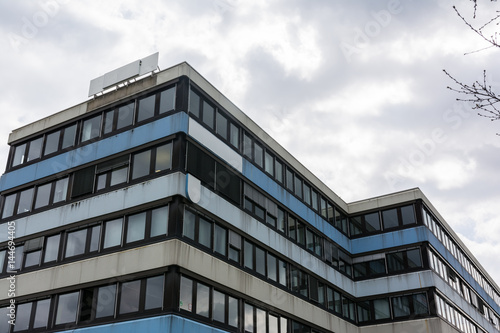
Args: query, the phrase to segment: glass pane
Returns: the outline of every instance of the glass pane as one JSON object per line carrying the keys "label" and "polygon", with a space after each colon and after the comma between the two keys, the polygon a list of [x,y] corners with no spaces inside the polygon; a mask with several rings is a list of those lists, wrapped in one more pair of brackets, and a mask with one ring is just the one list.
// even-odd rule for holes
{"label": "glass pane", "polygon": [[286,286],[287,282],[287,275],[286,266],[286,262],[280,260],[278,261],[279,277],[279,283],[282,285]]}
{"label": "glass pane", "polygon": [[217,225],[215,225],[214,240],[214,251],[219,253],[225,256],[226,255],[227,241],[227,233],[225,229]]}
{"label": "glass pane", "polygon": [[[29,324],[31,315],[32,304],[31,302],[29,303],[19,304],[17,307],[16,315],[15,320],[14,332],[22,330],[26,330],[29,328]],[[2,320],[6,320],[3,317]]]}
{"label": "glass pane", "polygon": [[161,235],[166,235],[167,233],[168,221],[168,206],[164,206],[166,207],[163,207],[152,210],[151,228],[150,237],[153,237]]}
{"label": "glass pane", "polygon": [[202,116],[203,118],[203,122],[211,128],[213,129],[214,127],[214,115],[215,111],[214,107],[213,107],[205,101],[203,101],[203,112]]}
{"label": "glass pane", "polygon": [[420,252],[420,249],[414,249],[407,251],[407,253],[408,267],[411,268],[422,267]]}
{"label": "glass pane", "polygon": [[285,317],[281,317],[280,320],[280,333],[287,333],[288,331],[287,326],[288,328],[288,321]]}
{"label": "glass pane", "polygon": [[161,308],[163,303],[163,297],[164,291],[163,293],[164,277],[162,276],[155,277],[147,278],[146,283],[145,308],[147,310],[157,308]]}
{"label": "glass pane", "polygon": [[52,183],[51,183],[43,185],[37,187],[37,191],[35,205],[35,209],[45,206],[49,204],[50,195],[52,186]]}
{"label": "glass pane", "polygon": [[264,310],[257,308],[256,311],[256,332],[259,333],[266,333],[266,313]]}
{"label": "glass pane", "polygon": [[113,110],[105,113],[104,120],[104,127],[103,131],[105,135],[106,134],[112,132],[113,128],[114,112],[114,110]]}
{"label": "glass pane", "polygon": [[44,151],[44,155],[47,155],[55,152],[58,150],[60,135],[60,131],[58,131],[47,135],[46,138],[45,146]]}
{"label": "glass pane", "polygon": [[122,230],[122,218],[110,221],[109,221],[105,223],[105,231],[104,244],[104,248],[108,248],[113,246],[117,246],[121,244]]}
{"label": "glass pane", "polygon": [[252,140],[245,132],[243,135],[243,154],[249,158],[252,159]]}
{"label": "glass pane", "polygon": [[20,213],[28,212],[31,210],[32,202],[33,198],[34,188],[30,188],[30,189],[22,191],[20,194],[19,202],[18,205],[17,214],[22,214]]}
{"label": "glass pane", "polygon": [[151,151],[149,150],[144,152],[133,155],[133,170],[132,179],[134,179],[148,175],[149,175],[150,171]]}
{"label": "glass pane", "polygon": [[49,314],[50,306],[50,299],[44,299],[46,300],[41,300],[36,302],[36,309],[34,321],[33,326],[33,328],[42,328],[47,327]]}
{"label": "glass pane", "polygon": [[54,235],[56,236],[46,237],[45,253],[44,263],[48,262],[57,260],[58,255],[60,239],[60,235]]}
{"label": "glass pane", "polygon": [[190,90],[189,98],[190,96],[189,105],[189,109],[190,113],[191,113],[198,118],[199,118],[200,114],[199,112],[200,110],[200,98],[194,91]]}
{"label": "glass pane", "polygon": [[228,130],[227,126],[228,122],[226,118],[222,115],[220,111],[218,111],[216,117],[216,132],[225,139],[227,139],[228,134]]}
{"label": "glass pane", "polygon": [[118,109],[118,116],[116,129],[118,130],[125,127],[132,125],[133,121],[134,107],[134,103],[130,103],[126,105],[119,108]]}
{"label": "glass pane", "polygon": [[13,167],[18,165],[24,162],[25,153],[26,147],[26,143],[20,145],[15,147],[14,158],[13,156],[12,165]]}
{"label": "glass pane", "polygon": [[268,316],[269,328],[268,333],[279,333],[278,321],[278,317],[272,316],[274,315],[270,315]]}
{"label": "glass pane", "polygon": [[[3,320],[0,320],[0,332],[9,332],[11,325],[9,324],[7,319]],[[1,309],[0,307],[0,318],[9,318],[6,316],[8,316],[10,309],[6,307],[2,307]]]}
{"label": "glass pane", "polygon": [[407,296],[404,296],[400,297],[396,297],[392,298],[392,303],[393,307],[394,317],[399,317],[408,316],[411,314],[409,304],[409,297]]}
{"label": "glass pane", "polygon": [[250,243],[245,240],[244,243],[244,266],[251,269],[254,269],[253,260],[253,248],[254,248],[253,244]]}
{"label": "glass pane", "polygon": [[[304,200],[306,204],[311,205],[311,193],[310,186],[305,183],[303,184],[304,194]],[[333,215],[334,214],[330,215],[333,216]],[[331,208],[333,207],[328,207]]]}
{"label": "glass pane", "polygon": [[159,113],[161,114],[168,111],[173,110],[175,107],[175,93],[176,89],[177,88],[173,87],[168,89],[161,92],[160,97],[160,106]]}
{"label": "glass pane", "polygon": [[74,124],[64,129],[63,140],[61,149],[62,148],[63,149],[73,146],[75,142],[76,130],[77,127],[76,124]]}
{"label": "glass pane", "polygon": [[123,183],[127,181],[128,169],[128,167],[123,167],[125,168],[116,169],[111,172],[111,175],[110,186],[113,186],[118,184]]}
{"label": "glass pane", "polygon": [[135,312],[139,311],[140,289],[141,283],[140,279],[136,281],[128,282],[121,284],[120,302],[119,313],[121,314]]}
{"label": "glass pane", "polygon": [[380,225],[378,212],[374,212],[376,213],[367,214],[364,216],[365,220],[365,227],[368,232],[371,232],[380,230]]}
{"label": "glass pane", "polygon": [[228,323],[229,325],[234,327],[238,327],[239,319],[239,306],[238,299],[229,296],[228,299]]}
{"label": "glass pane", "polygon": [[391,253],[386,255],[388,268],[389,273],[399,271],[405,269],[405,263],[403,255],[403,252],[399,252],[395,253]]}
{"label": "glass pane", "polygon": [[255,259],[256,267],[255,265],[256,272],[260,274],[265,275],[266,271],[265,251],[262,249],[258,247],[255,247]]}
{"label": "glass pane", "polygon": [[109,174],[105,173],[97,176],[97,180],[96,191],[98,191],[104,189],[106,186],[106,182]]}
{"label": "glass pane", "polygon": [[426,294],[420,293],[422,294],[417,294],[413,295],[413,300],[414,314],[417,315],[424,315],[428,314],[428,310],[427,299]]}
{"label": "glass pane", "polygon": [[207,247],[211,247],[211,241],[212,235],[211,237],[212,229],[212,223],[207,221],[200,217],[199,222],[199,243]]}
{"label": "glass pane", "polygon": [[99,137],[100,132],[101,114],[99,114],[99,115],[92,118],[88,119],[83,122],[82,133],[82,137],[81,141],[83,142]]}
{"label": "glass pane", "polygon": [[398,221],[397,210],[395,207],[394,209],[388,210],[382,212],[384,228],[387,229],[399,226]]}
{"label": "glass pane", "polygon": [[54,194],[53,203],[55,203],[66,200],[67,196],[68,182],[69,177],[64,178],[56,181]]}
{"label": "glass pane", "polygon": [[230,142],[234,147],[239,148],[239,128],[235,125],[232,123],[230,123]]}
{"label": "glass pane", "polygon": [[14,208],[17,195],[17,193],[6,196],[4,199],[4,205],[3,209],[2,218],[4,218],[12,216],[14,212]]}
{"label": "glass pane", "polygon": [[152,117],[154,116],[155,108],[155,103],[156,95],[153,95],[139,100],[138,109],[137,121],[139,122]]}
{"label": "glass pane", "polygon": [[254,150],[254,160],[257,165],[262,168],[264,166],[263,155],[263,147],[257,143],[255,141]]}
{"label": "glass pane", "polygon": [[163,145],[156,148],[156,153],[155,172],[157,172],[170,169],[172,164],[172,143],[168,143],[168,144]]}
{"label": "glass pane", "polygon": [[92,227],[91,232],[91,237],[89,249],[90,252],[97,251],[99,248],[100,232],[101,226],[100,225]]}
{"label": "glass pane", "polygon": [[30,142],[28,154],[27,158],[27,162],[41,157],[41,153],[43,138],[39,138]]}
{"label": "glass pane", "polygon": [[183,235],[193,240],[195,239],[195,215],[190,211],[186,210],[185,213],[183,225]]}
{"label": "glass pane", "polygon": [[296,223],[297,225],[297,243],[303,246],[305,246],[305,225],[302,223],[297,221]]}
{"label": "glass pane", "polygon": [[296,177],[295,178],[295,193],[298,197],[302,199],[303,196],[302,191],[302,180],[300,178]]}
{"label": "glass pane", "polygon": [[58,304],[56,314],[56,319],[55,324],[57,325],[61,324],[74,322],[76,321],[76,317],[78,306],[79,291],[67,294],[59,295],[58,300]]}
{"label": "glass pane", "polygon": [[273,177],[274,175],[274,161],[272,156],[266,151],[265,152],[265,171]]}
{"label": "glass pane", "polygon": [[116,290],[116,285],[109,285],[111,286],[106,286],[98,288],[97,296],[96,313],[96,318],[100,318],[114,315]]}
{"label": "glass pane", "polygon": [[384,319],[390,318],[390,313],[389,300],[386,298],[382,299],[378,299],[373,301],[374,306],[375,320]]}
{"label": "glass pane", "polygon": [[252,332],[254,332],[254,320],[253,316],[254,312],[254,307],[248,304],[245,304],[244,307],[244,325],[245,331]]}
{"label": "glass pane", "polygon": [[82,254],[84,254],[87,235],[87,229],[82,229],[84,230],[80,230],[68,233],[67,236],[66,248],[65,257],[69,257]]}
{"label": "glass pane", "polygon": [[209,298],[210,288],[198,282],[197,287],[196,312],[196,314],[206,317],[210,316],[209,315]]}
{"label": "glass pane", "polygon": [[225,294],[222,293],[218,291],[214,290],[213,292],[212,313],[213,320],[215,320],[224,323],[225,321]]}
{"label": "glass pane", "polygon": [[378,260],[370,261],[369,264],[369,269],[370,275],[384,274],[385,272],[385,261],[384,259],[380,259]]}
{"label": "glass pane", "polygon": [[[23,261],[24,253],[23,251],[24,247],[22,244],[21,246],[17,246],[15,249],[14,270],[19,270]],[[9,269],[10,267],[10,262],[9,264]]]}
{"label": "glass pane", "polygon": [[187,311],[192,312],[192,305],[193,293],[192,295],[193,287],[193,281],[183,276],[181,277],[180,296],[180,301],[179,308]]}
{"label": "glass pane", "polygon": [[286,168],[286,185],[287,189],[288,189],[293,192],[294,179],[293,178],[293,172],[288,168]]}
{"label": "glass pane", "polygon": [[411,206],[407,206],[401,207],[401,211],[402,221],[403,225],[412,224],[416,223],[413,205],[409,205]]}
{"label": "glass pane", "polygon": [[146,212],[129,216],[128,215],[127,233],[127,237],[126,242],[128,243],[144,239],[146,220]]}
{"label": "glass pane", "polygon": [[0,252],[0,273],[2,273],[4,269],[4,265],[6,257],[6,254],[7,250],[3,250],[1,251]]}
{"label": "glass pane", "polygon": [[25,254],[25,259],[24,266],[27,267],[38,265],[40,264],[41,252],[42,254],[41,250],[36,251],[30,252]]}
{"label": "glass pane", "polygon": [[277,281],[278,276],[277,275],[277,258],[272,255],[268,253],[267,258],[267,277],[270,279],[274,281]]}

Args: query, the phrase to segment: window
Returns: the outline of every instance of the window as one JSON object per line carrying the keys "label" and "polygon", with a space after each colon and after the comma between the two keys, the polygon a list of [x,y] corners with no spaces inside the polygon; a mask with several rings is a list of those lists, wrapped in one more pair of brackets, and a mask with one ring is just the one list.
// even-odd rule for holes
{"label": "window", "polygon": [[213,292],[212,303],[212,316],[214,320],[224,323],[225,321],[225,304],[226,299],[225,294],[222,293],[218,291],[214,290]]}
{"label": "window", "polygon": [[216,133],[222,137],[223,139],[227,140],[228,136],[228,121],[224,115],[219,111],[218,110],[216,117]]}
{"label": "window", "polygon": [[241,254],[241,236],[231,230],[229,232],[229,256],[228,254],[229,259],[235,261],[239,263],[241,259],[240,260]]}
{"label": "window", "polygon": [[78,308],[79,292],[73,292],[71,293],[59,295],[56,313],[56,318],[55,323],[56,325],[75,322],[76,320],[76,316]]}
{"label": "window", "polygon": [[416,222],[414,208],[413,204],[409,206],[405,206],[400,208],[401,212],[402,222],[403,225],[411,224],[415,224]]}
{"label": "window", "polygon": [[34,188],[31,188],[20,192],[18,206],[17,210],[17,214],[21,214],[22,213],[31,211],[31,209],[33,198]]}
{"label": "window", "polygon": [[269,154],[267,150],[265,152],[265,170],[272,178],[274,175],[274,161],[273,156]]}
{"label": "window", "polygon": [[210,316],[209,315],[209,306],[210,288],[207,286],[197,282],[196,308],[196,314],[206,317]]}
{"label": "window", "polygon": [[12,165],[13,167],[21,164],[25,162],[24,161],[26,149],[27,144],[25,143],[15,147],[13,160],[12,161]]}
{"label": "window", "polygon": [[115,308],[116,288],[116,284],[107,286],[101,287],[97,289],[97,300],[95,317],[98,318],[106,317],[114,315]]}
{"label": "window", "polygon": [[251,243],[245,240],[244,241],[244,266],[253,270],[254,270],[254,245]]}
{"label": "window", "polygon": [[64,129],[63,132],[62,144],[61,149],[65,149],[74,145],[75,143],[76,132],[77,126],[76,124],[69,126]]}
{"label": "window", "polygon": [[104,134],[107,134],[112,132],[114,128],[114,117],[115,113],[113,109],[112,111],[105,112],[104,117],[104,123],[103,130]]}
{"label": "window", "polygon": [[171,169],[172,163],[172,143],[168,143],[157,147],[156,149],[155,168],[155,172],[159,172],[165,170]]}
{"label": "window", "polygon": [[29,145],[27,157],[27,162],[40,158],[41,154],[43,139],[44,138],[40,137],[30,142]]}
{"label": "window", "polygon": [[29,329],[30,320],[32,309],[32,304],[31,302],[29,303],[18,304],[16,314],[15,321],[15,325],[13,330],[14,332]]}
{"label": "window", "polygon": [[133,164],[132,171],[132,179],[135,179],[149,175],[150,171],[151,154],[151,150],[149,150],[139,153],[133,155],[132,166]]}
{"label": "window", "polygon": [[121,285],[119,313],[122,314],[140,311],[139,310],[140,292],[141,284],[141,280],[135,280],[137,281],[126,282]]}
{"label": "window", "polygon": [[168,224],[168,206],[163,207],[152,210],[150,237],[154,237],[167,234]]}
{"label": "window", "polygon": [[287,167],[286,170],[286,185],[287,189],[293,192],[293,188],[294,182],[293,176],[294,176],[292,171]]}
{"label": "window", "polygon": [[98,115],[93,117],[89,119],[83,121],[81,142],[83,142],[99,137],[100,132],[101,114]]}
{"label": "window", "polygon": [[161,92],[160,95],[160,102],[159,113],[161,114],[174,109],[175,107],[175,96],[176,88],[175,86]]}
{"label": "window", "polygon": [[156,276],[158,277],[153,277],[146,279],[145,310],[148,310],[157,308],[161,308],[163,303],[163,297],[164,291],[163,293],[164,277],[162,276]]}
{"label": "window", "polygon": [[214,251],[219,253],[225,256],[226,254],[227,234],[226,230],[223,228],[217,225],[215,225],[214,234]]}
{"label": "window", "polygon": [[244,326],[245,332],[254,332],[254,308],[252,305],[245,303],[244,308]]}
{"label": "window", "polygon": [[203,101],[202,121],[209,127],[212,129],[214,129],[215,108],[209,104],[205,101]]}
{"label": "window", "polygon": [[388,298],[384,298],[382,299],[375,300],[373,301],[374,309],[374,314],[375,320],[385,319],[389,319],[391,315],[390,313],[390,309],[389,302]]}
{"label": "window", "polygon": [[228,296],[228,323],[229,325],[234,327],[238,327],[239,321],[239,303],[237,299],[232,297]]}
{"label": "window", "polygon": [[146,219],[146,212],[137,214],[131,215],[127,217],[127,231],[126,242],[129,243],[137,241],[144,239],[145,235]]}
{"label": "window", "polygon": [[48,326],[49,313],[50,307],[50,299],[43,299],[45,300],[40,300],[36,302],[36,309],[33,324],[33,328],[44,328]]}
{"label": "window", "polygon": [[36,199],[34,209],[35,209],[46,206],[49,204],[50,196],[51,195],[52,183],[50,183],[37,187],[36,195]]}
{"label": "window", "polygon": [[415,249],[386,254],[387,261],[388,271],[390,273],[401,271],[404,270],[419,268],[422,267],[422,263],[421,258],[420,249]]}
{"label": "window", "polygon": [[137,121],[138,122],[140,122],[150,118],[154,116],[155,112],[155,105],[156,95],[151,95],[151,96],[138,100]]}
{"label": "window", "polygon": [[68,177],[65,178],[61,179],[60,179],[55,182],[55,188],[54,192],[53,203],[55,203],[66,200],[67,196],[68,184]]}
{"label": "window", "polygon": [[134,113],[134,109],[135,103],[133,102],[118,108],[117,113],[116,129],[118,130],[132,125],[133,121]]}
{"label": "window", "polygon": [[59,147],[59,142],[61,134],[61,131],[57,131],[52,133],[51,133],[46,136],[44,152],[43,155],[49,155],[57,151]]}
{"label": "window", "polygon": [[267,255],[267,277],[272,280],[277,282],[278,281],[277,262],[277,258],[271,254],[269,252]]}
{"label": "window", "polygon": [[122,231],[122,224],[123,220],[124,219],[121,218],[105,222],[105,226],[104,243],[103,247],[106,248],[117,246],[121,245]]}
{"label": "window", "polygon": [[3,208],[2,218],[6,218],[12,216],[14,212],[15,205],[17,196],[17,193],[16,193],[4,197],[4,201]]}
{"label": "window", "polygon": [[85,252],[85,248],[87,237],[87,229],[80,230],[68,233],[67,236],[65,256],[66,258],[74,256],[83,254]]}
{"label": "window", "polygon": [[202,218],[199,218],[199,229],[198,242],[202,245],[211,248],[212,230],[212,223]]}
{"label": "window", "polygon": [[193,281],[183,276],[181,277],[180,294],[180,301],[179,308],[187,311],[192,312],[193,296]]}
{"label": "window", "polygon": [[232,123],[230,123],[230,142],[234,147],[238,149],[239,147],[239,128],[235,125]]}
{"label": "window", "polygon": [[190,90],[189,99],[190,97],[189,104],[189,110],[195,117],[199,118],[200,116],[200,97],[192,90]]}
{"label": "window", "polygon": [[246,134],[248,133],[244,133],[243,136],[243,154],[247,157],[251,159],[252,159],[252,139]]}
{"label": "window", "polygon": [[264,160],[263,155],[264,151],[262,146],[256,142],[254,144],[254,160],[257,165],[262,168],[264,167]]}
{"label": "window", "polygon": [[45,242],[44,263],[51,262],[57,260],[58,256],[60,239],[60,235],[55,235],[53,236],[47,237]]}
{"label": "window", "polygon": [[73,182],[72,193],[71,197],[73,198],[87,194],[92,193],[95,173],[95,166],[91,166],[86,168],[76,171],[73,176]]}
{"label": "window", "polygon": [[276,159],[275,162],[275,178],[279,183],[283,183],[283,166],[281,162]]}
{"label": "window", "polygon": [[255,249],[255,268],[256,272],[260,274],[265,276],[266,272],[266,258],[265,251],[262,249],[256,246]]}

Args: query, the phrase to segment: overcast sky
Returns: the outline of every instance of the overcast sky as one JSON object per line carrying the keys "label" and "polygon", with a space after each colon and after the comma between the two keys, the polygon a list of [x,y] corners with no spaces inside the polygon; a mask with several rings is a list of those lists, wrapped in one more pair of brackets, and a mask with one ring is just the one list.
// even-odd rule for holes
{"label": "overcast sky", "polygon": [[[472,13],[472,2],[466,1],[430,0],[426,1],[394,0],[370,1],[242,0],[124,1],[4,0],[0,2],[1,73],[0,90],[0,166],[5,167],[8,150],[6,143],[9,131],[86,100],[90,80],[116,68],[159,51],[161,70],[185,61],[191,65],[347,202],[359,200],[416,187],[421,189],[499,284],[500,280],[500,203],[500,135],[500,122],[492,122],[480,117],[468,106],[455,101],[457,95],[445,88],[453,83],[441,72],[444,68],[466,83],[481,78],[482,69],[490,69],[489,83],[500,92],[499,49],[474,52],[488,46],[462,23],[452,9],[453,3],[469,18]],[[483,22],[500,4],[479,1],[477,23]]]}

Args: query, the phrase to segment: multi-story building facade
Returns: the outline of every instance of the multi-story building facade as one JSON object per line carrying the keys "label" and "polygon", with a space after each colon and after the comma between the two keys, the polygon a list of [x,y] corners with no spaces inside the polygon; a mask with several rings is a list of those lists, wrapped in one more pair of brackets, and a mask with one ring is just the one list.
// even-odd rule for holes
{"label": "multi-story building facade", "polygon": [[347,204],[185,62],[97,95],[90,100],[13,131],[9,138],[10,152],[5,174],[1,177],[0,264],[0,332],[345,332],[349,333],[392,332],[499,332],[500,289],[418,188]]}

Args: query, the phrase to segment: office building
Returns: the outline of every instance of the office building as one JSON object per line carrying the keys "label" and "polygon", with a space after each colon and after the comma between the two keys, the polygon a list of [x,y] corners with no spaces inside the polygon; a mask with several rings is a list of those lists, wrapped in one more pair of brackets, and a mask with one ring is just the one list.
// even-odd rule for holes
{"label": "office building", "polygon": [[358,333],[413,332],[499,332],[500,289],[419,189],[413,189],[350,203],[341,199],[186,62],[164,70],[140,70],[149,59],[133,63],[132,74],[125,74],[130,65],[92,81],[89,100],[13,131],[9,137],[10,151],[6,170],[0,181],[1,206],[0,237],[0,332],[270,332],[315,332]]}

